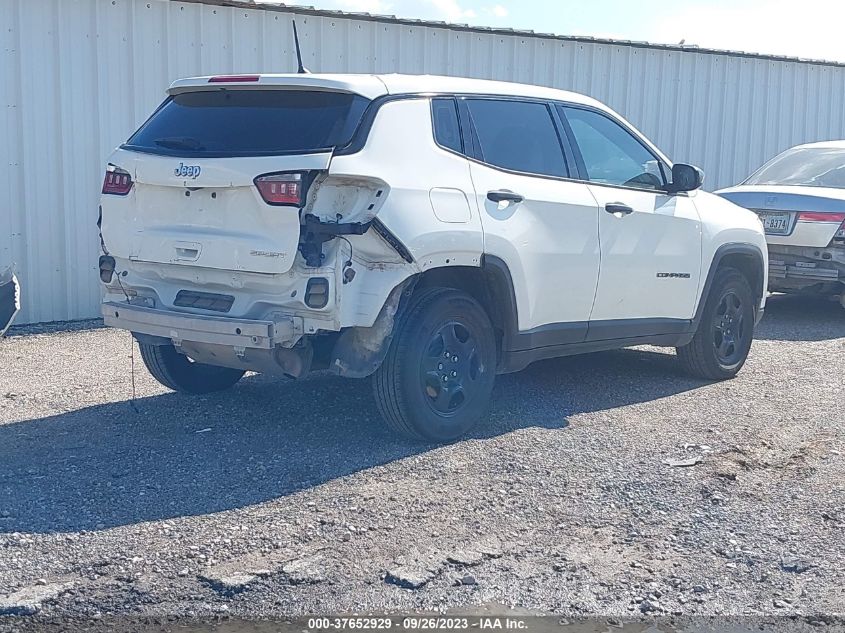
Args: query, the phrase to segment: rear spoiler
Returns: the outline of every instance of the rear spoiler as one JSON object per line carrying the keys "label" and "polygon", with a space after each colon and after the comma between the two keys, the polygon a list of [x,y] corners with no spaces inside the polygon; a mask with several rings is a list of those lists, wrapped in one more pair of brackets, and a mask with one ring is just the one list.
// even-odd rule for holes
{"label": "rear spoiler", "polygon": [[309,74],[297,74],[295,75],[221,75],[181,79],[172,83],[167,92],[172,96],[188,92],[220,90],[225,89],[261,90],[274,89],[307,89],[321,91],[355,93],[371,100],[388,93],[384,83],[377,77],[373,75],[341,76],[343,75],[332,76]]}

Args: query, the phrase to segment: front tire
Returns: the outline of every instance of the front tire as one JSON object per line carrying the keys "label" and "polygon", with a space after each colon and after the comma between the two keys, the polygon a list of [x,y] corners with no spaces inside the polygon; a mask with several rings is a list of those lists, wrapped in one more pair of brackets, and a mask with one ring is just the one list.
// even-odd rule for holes
{"label": "front tire", "polygon": [[755,317],[754,295],[745,276],[738,269],[727,267],[717,270],[710,292],[707,297],[701,320],[693,340],[689,344],[677,348],[678,359],[686,372],[694,376],[711,380],[721,380],[733,378],[745,363],[752,343]]}
{"label": "front tire", "polygon": [[496,358],[496,343],[491,322],[479,303],[463,292],[446,288],[426,288],[416,294],[404,315],[397,323],[396,332],[384,361],[373,377],[375,399],[382,416],[391,428],[409,437],[437,442],[452,441],[469,432],[488,412],[495,378]]}
{"label": "front tire", "polygon": [[197,363],[177,351],[173,345],[152,345],[139,343],[140,352],[144,363],[148,370],[159,383],[175,391],[196,395],[220,391],[230,388],[239,381],[245,372],[241,370]]}

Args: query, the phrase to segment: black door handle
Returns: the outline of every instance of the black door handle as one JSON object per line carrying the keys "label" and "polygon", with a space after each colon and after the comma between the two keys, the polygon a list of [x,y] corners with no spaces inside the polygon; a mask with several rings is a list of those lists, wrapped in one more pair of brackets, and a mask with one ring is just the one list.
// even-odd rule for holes
{"label": "black door handle", "polygon": [[613,214],[629,215],[629,214],[633,213],[634,209],[627,205],[620,203],[607,203],[605,207],[606,212]]}
{"label": "black door handle", "polygon": [[488,191],[487,196],[488,200],[499,203],[500,202],[507,201],[517,203],[522,202],[525,197],[512,191],[503,189],[503,190]]}

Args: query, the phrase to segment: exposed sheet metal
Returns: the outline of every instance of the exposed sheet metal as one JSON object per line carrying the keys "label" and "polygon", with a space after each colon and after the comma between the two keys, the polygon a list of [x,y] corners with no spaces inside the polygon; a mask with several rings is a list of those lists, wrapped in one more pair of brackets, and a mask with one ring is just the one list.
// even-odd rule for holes
{"label": "exposed sheet metal", "polygon": [[193,76],[263,72],[295,72],[296,63],[290,17],[296,17],[306,66],[314,72],[407,73],[447,74],[539,84],[585,93],[609,104],[651,138],[674,160],[695,163],[705,168],[707,189],[729,186],[784,149],[799,143],[845,137],[845,65],[746,54],[491,29],[217,0],[0,0],[0,195],[0,264],[15,261],[26,292],[20,323],[90,317],[99,315],[97,204],[107,154],[148,117],[174,79]]}

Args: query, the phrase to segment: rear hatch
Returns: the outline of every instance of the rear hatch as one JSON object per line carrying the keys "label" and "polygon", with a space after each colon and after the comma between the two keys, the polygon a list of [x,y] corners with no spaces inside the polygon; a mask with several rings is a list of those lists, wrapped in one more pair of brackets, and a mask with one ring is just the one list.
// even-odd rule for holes
{"label": "rear hatch", "polygon": [[768,244],[813,247],[820,248],[830,245],[834,239],[839,240],[845,237],[845,190],[836,188],[765,185],[742,185],[716,192],[721,196],[738,205],[756,212],[762,221]]}
{"label": "rear hatch", "polygon": [[261,273],[284,273],[292,267],[300,234],[300,210],[312,180],[329,167],[333,150],[351,141],[370,99],[352,92],[315,87],[250,84],[249,79],[237,78],[241,83],[182,88],[172,94],[156,112],[111,158],[102,196],[102,233],[110,255],[146,262],[176,264]]}

